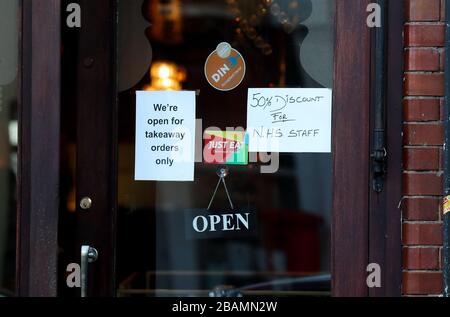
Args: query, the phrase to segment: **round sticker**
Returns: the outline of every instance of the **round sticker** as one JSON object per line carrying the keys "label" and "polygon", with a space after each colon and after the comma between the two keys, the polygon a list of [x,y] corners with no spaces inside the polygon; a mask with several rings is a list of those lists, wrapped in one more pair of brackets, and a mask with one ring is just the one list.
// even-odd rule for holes
{"label": "round sticker", "polygon": [[221,91],[228,91],[233,89],[240,85],[245,76],[246,70],[246,65],[242,56],[238,51],[231,47],[230,43],[223,42],[218,45],[215,51],[210,54],[205,64],[205,75],[210,85]]}

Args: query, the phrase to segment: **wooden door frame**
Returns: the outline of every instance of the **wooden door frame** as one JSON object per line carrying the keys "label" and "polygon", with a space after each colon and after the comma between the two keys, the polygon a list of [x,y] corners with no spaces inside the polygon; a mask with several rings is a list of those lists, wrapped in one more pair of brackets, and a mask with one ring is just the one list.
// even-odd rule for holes
{"label": "wooden door frame", "polygon": [[59,188],[60,104],[60,27],[61,9],[59,0],[21,0],[21,19],[22,23],[21,38],[21,53],[20,92],[21,96],[19,104],[18,189],[16,261],[16,292],[18,296],[57,296],[57,275]]}
{"label": "wooden door frame", "polygon": [[387,142],[387,175],[385,179],[383,192],[378,194],[371,190],[369,210],[369,263],[379,263],[382,270],[381,288],[369,288],[369,296],[382,296],[397,297],[402,295],[402,251],[401,228],[401,204],[402,198],[403,140],[402,136],[403,120],[403,67],[404,57],[403,40],[404,14],[404,1],[388,1],[388,20],[386,92],[386,102],[387,116],[386,120]]}
{"label": "wooden door frame", "polygon": [[[387,160],[387,172],[383,192],[376,194],[371,187],[371,137],[370,122],[371,100],[371,67],[372,31],[367,25],[367,7],[371,0],[344,1],[336,0],[336,30],[334,94],[333,114],[334,152],[332,231],[332,296],[401,296],[401,213],[399,206],[402,196],[402,101],[403,29],[404,5],[403,1],[388,1],[387,78]],[[366,281],[368,275],[367,268],[369,263],[378,263],[381,268],[381,287],[368,289]]]}
{"label": "wooden door frame", "polygon": [[[400,213],[397,208],[401,193],[401,81],[402,41],[402,1],[390,1],[389,76],[390,80],[388,98],[389,113],[388,128],[393,136],[389,138],[390,155],[389,174],[384,195],[377,197],[370,193],[370,128],[370,31],[366,24],[368,0],[336,0],[335,69],[333,119],[334,137],[334,160],[332,234],[332,295],[340,296],[400,295],[401,267]],[[58,211],[60,96],[60,38],[61,0],[22,0],[23,25],[22,36],[22,94],[19,113],[20,130],[19,149],[17,275],[17,294],[21,296],[57,296]],[[94,210],[83,218],[85,224],[111,217],[103,224],[109,228],[106,233],[109,241],[101,246],[102,254],[114,259],[114,234],[117,176],[115,171],[116,157],[116,143],[112,142],[117,124],[117,112],[114,69],[116,37],[93,34],[115,29],[115,9],[110,0],[95,0],[103,5],[103,9],[91,13],[83,11],[83,25],[80,31],[80,38],[87,37],[90,45],[80,46],[80,77],[86,80],[79,94],[90,108],[85,107],[78,119],[88,120],[106,115],[111,124],[89,124],[84,131],[78,134],[79,139],[93,136],[99,146],[94,156],[92,147],[83,147],[77,164],[98,164],[95,169],[104,186],[100,188],[100,197],[109,197],[111,201],[103,202],[97,196],[94,200]],[[379,291],[369,290],[366,285],[366,266],[372,260],[384,265],[383,286]],[[108,282],[114,271],[114,263],[108,263],[106,272],[98,272],[106,284],[97,289],[97,295],[114,296],[114,284]],[[92,184],[80,189],[77,197],[92,195]],[[88,170],[77,179],[83,182],[93,180]],[[95,237],[88,233],[81,240],[87,243]],[[374,215],[383,220],[380,224],[374,220]],[[89,85],[98,87],[95,95]],[[81,0],[82,6],[93,1]]]}
{"label": "wooden door frame", "polygon": [[359,0],[355,1],[336,1],[336,26],[333,99],[333,154],[334,158],[333,171],[332,248],[332,296],[367,296],[366,275],[366,270],[369,252],[368,247],[368,215],[370,172],[369,138],[370,134],[369,122],[370,104],[370,85],[371,45],[370,29],[366,25],[366,10],[369,0]]}
{"label": "wooden door frame", "polygon": [[[82,27],[78,32],[78,60],[77,99],[76,103],[77,120],[76,199],[77,203],[84,197],[90,197],[93,202],[92,207],[87,211],[83,211],[77,204],[77,225],[84,229],[78,230],[76,240],[78,245],[89,245],[96,248],[99,254],[98,260],[89,267],[89,283],[93,284],[89,290],[96,296],[106,297],[115,295],[115,243],[117,200],[117,116],[118,112],[116,82],[116,17],[117,13],[116,1],[106,0],[79,0],[78,2],[82,8],[90,8],[83,11]],[[97,283],[91,283],[94,278]]]}

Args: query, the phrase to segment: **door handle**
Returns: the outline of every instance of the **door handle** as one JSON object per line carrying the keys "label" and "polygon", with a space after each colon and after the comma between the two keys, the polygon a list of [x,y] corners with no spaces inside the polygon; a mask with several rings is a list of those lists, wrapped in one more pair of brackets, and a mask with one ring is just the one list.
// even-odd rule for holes
{"label": "door handle", "polygon": [[81,297],[87,297],[88,277],[88,269],[89,263],[91,263],[95,262],[98,258],[98,251],[94,248],[89,246],[83,245],[81,248],[81,268],[80,266],[81,274]]}

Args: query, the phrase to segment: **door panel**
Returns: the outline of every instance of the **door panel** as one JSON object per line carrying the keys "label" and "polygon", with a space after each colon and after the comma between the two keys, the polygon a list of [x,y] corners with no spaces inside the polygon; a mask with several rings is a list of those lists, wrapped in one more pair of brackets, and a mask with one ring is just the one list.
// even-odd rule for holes
{"label": "door panel", "polygon": [[[368,30],[365,26],[365,9],[368,1],[296,0],[258,1],[120,0],[79,1],[83,9],[83,27],[78,30],[65,30],[63,38],[63,150],[69,164],[61,169],[74,180],[62,189],[61,197],[68,198],[61,207],[60,228],[60,277],[68,263],[78,262],[82,244],[98,249],[98,261],[89,265],[88,296],[190,296],[209,295],[213,290],[246,295],[363,295],[367,293],[364,274],[367,261],[368,166],[369,72],[370,59]],[[198,162],[195,166],[195,181],[187,183],[134,182],[134,160],[136,91],[154,89],[155,78],[151,78],[152,67],[176,68],[184,76],[173,88],[196,91],[197,118],[202,120],[201,131],[211,126],[223,129],[246,126],[247,88],[266,87],[332,88],[334,92],[333,154],[280,154],[280,169],[275,174],[259,174],[260,162],[243,167],[231,166],[226,182],[237,208],[251,210],[257,214],[258,230],[253,236],[228,239],[189,240],[184,232],[184,217],[190,209],[206,209],[217,182],[216,167]],[[224,40],[242,53],[247,65],[247,73],[240,86],[229,92],[219,92],[208,84],[203,73],[204,64],[209,54]],[[213,208],[225,211],[230,208],[223,188],[215,198]],[[77,296],[77,291],[68,290],[61,277],[60,289],[63,294]],[[86,210],[79,206],[84,197],[92,198],[92,207]],[[355,143],[354,134],[362,137]]]}
{"label": "door panel", "polygon": [[[114,171],[116,164],[116,148],[115,144],[116,118],[117,114],[114,94],[116,78],[115,26],[114,19],[116,8],[115,1],[96,1],[94,6],[88,0],[80,2],[81,7],[89,9],[83,11],[83,25],[79,32],[78,52],[77,109],[77,139],[76,160],[77,164],[76,181],[77,219],[79,226],[84,229],[77,232],[77,252],[81,252],[81,245],[89,245],[95,247],[99,254],[97,262],[89,267],[91,279],[89,290],[94,295],[111,295],[111,277],[114,273],[113,264],[110,260],[114,258],[114,240],[116,205],[115,201],[116,193],[116,177]],[[81,208],[80,203],[84,197],[89,197],[92,201],[92,207],[87,210]]]}
{"label": "door panel", "polygon": [[[98,249],[98,261],[89,265],[88,286],[88,296],[114,296],[114,274],[116,195],[116,138],[117,106],[115,94],[116,88],[116,48],[116,25],[115,21],[116,11],[115,1],[106,0],[92,1],[83,0],[78,2],[82,9],[82,27],[78,29],[63,28],[62,81],[62,102],[61,181],[60,195],[61,199],[59,231],[59,238],[61,249],[59,256],[59,267],[60,273],[59,286],[60,294],[70,296],[79,296],[79,289],[71,289],[66,285],[67,267],[70,263],[80,263],[81,246],[88,245]],[[90,198],[93,206],[84,210],[80,204],[83,198]],[[66,8],[71,1],[65,1],[62,8]]]}
{"label": "door panel", "polygon": [[[370,31],[366,24],[365,15],[349,14],[349,12],[364,12],[368,5],[368,1],[337,1],[339,5],[337,20],[337,29],[340,30],[336,43],[334,106],[334,168],[333,183],[334,187],[333,208],[333,287],[335,296],[367,296],[368,290],[366,283],[366,276],[367,258],[369,250],[368,245],[369,176],[369,140],[370,126],[369,122],[370,96]],[[358,35],[358,40],[349,35],[349,31]]]}

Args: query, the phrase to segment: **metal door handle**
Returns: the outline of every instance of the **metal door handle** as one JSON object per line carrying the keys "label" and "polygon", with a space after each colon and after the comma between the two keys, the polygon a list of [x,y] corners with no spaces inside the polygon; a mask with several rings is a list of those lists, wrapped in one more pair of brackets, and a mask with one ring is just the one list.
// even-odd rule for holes
{"label": "metal door handle", "polygon": [[87,297],[88,277],[88,267],[89,263],[92,263],[96,261],[98,257],[98,253],[96,249],[92,247],[84,245],[81,248],[81,268],[80,266],[81,272],[81,297]]}

